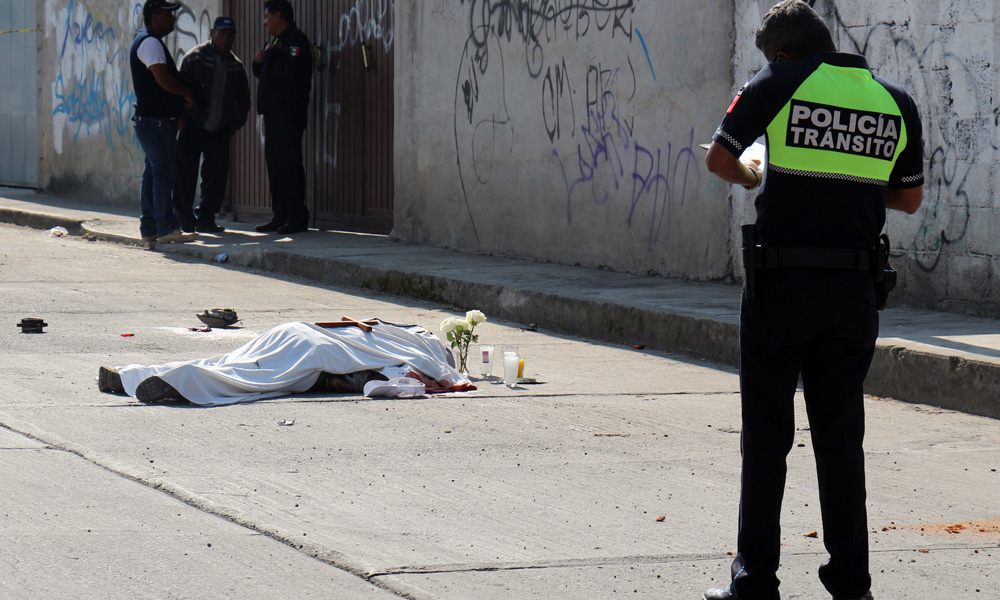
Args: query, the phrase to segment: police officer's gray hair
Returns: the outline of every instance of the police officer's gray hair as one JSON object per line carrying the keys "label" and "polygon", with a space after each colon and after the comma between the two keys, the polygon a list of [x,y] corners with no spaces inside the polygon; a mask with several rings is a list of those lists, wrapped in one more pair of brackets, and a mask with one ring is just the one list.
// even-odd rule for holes
{"label": "police officer's gray hair", "polygon": [[786,52],[794,54],[799,58],[807,58],[817,53],[836,50],[830,31],[822,17],[808,4],[800,0],[784,0],[771,8],[765,15],[756,33],[756,45],[770,63],[775,61],[779,52]]}

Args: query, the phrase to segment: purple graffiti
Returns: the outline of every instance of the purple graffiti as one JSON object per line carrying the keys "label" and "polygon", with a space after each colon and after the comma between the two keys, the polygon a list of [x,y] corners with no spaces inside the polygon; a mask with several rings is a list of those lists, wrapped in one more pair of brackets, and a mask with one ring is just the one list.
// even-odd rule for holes
{"label": "purple graffiti", "polygon": [[697,176],[697,157],[694,151],[694,128],[691,128],[687,143],[681,146],[668,141],[666,149],[647,147],[638,141],[617,113],[613,95],[605,94],[603,106],[591,110],[590,120],[595,126],[581,126],[584,140],[577,145],[575,160],[570,156],[564,160],[557,149],[553,148],[552,155],[559,165],[566,191],[567,224],[572,224],[574,203],[584,201],[599,205],[607,203],[613,193],[619,193],[631,179],[631,197],[626,222],[630,229],[637,212],[644,208],[650,212],[648,242],[650,248],[657,243],[663,231],[670,231],[674,211],[683,207],[687,197],[689,176]]}

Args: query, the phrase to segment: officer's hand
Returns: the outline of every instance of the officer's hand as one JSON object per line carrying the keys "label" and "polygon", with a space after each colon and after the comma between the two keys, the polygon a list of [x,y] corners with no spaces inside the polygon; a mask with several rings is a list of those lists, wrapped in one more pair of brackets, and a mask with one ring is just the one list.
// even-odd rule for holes
{"label": "officer's hand", "polygon": [[743,187],[747,189],[753,189],[759,186],[762,179],[761,160],[757,159],[750,159],[743,163],[751,172],[755,179],[754,183],[747,185],[746,183]]}
{"label": "officer's hand", "polygon": [[194,104],[194,100],[192,95],[190,91],[186,91],[183,97],[184,99],[184,104],[185,108],[191,108]]}
{"label": "officer's hand", "polygon": [[261,48],[263,49],[258,50],[255,56],[254,61],[256,63],[261,63],[264,61],[265,53],[265,49]]}

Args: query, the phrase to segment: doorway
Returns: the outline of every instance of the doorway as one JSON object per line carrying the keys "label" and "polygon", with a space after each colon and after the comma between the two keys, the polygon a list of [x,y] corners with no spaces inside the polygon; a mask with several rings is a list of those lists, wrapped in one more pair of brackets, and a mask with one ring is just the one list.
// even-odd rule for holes
{"label": "doorway", "polygon": [[[393,226],[393,146],[394,0],[300,0],[294,4],[296,24],[312,41],[315,68],[304,151],[306,171],[306,200],[314,228],[388,234]],[[242,221],[265,221],[271,214],[263,146],[262,123],[257,116],[254,96],[247,125],[234,136],[229,191],[230,210]],[[239,32],[234,50],[247,67],[252,96],[256,95],[256,82],[250,67],[257,50],[269,40],[262,24],[264,3],[228,1],[229,14],[235,21]]]}

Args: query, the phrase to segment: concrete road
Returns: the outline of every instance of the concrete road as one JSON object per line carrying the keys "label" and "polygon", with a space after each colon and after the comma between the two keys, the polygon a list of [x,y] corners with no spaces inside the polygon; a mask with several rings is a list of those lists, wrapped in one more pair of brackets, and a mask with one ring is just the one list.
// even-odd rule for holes
{"label": "concrete road", "polygon": [[[489,321],[480,330],[482,342],[521,347],[528,375],[546,383],[512,390],[485,380],[476,392],[406,400],[365,400],[352,396],[301,396],[221,408],[146,406],[128,398],[98,393],[95,381],[98,366],[204,357],[227,351],[282,322],[374,316],[436,328],[442,319],[476,307],[445,307],[248,273],[188,258],[0,225],[0,337],[0,598],[234,598],[591,599],[595,598],[692,599],[726,579],[735,537],[739,463],[738,378],[733,370],[702,361],[520,329],[516,323]],[[868,442],[870,517],[876,599],[1000,598],[1000,422],[985,418],[872,397]],[[824,554],[808,429],[802,409],[796,445],[791,455],[784,519],[783,597],[807,600],[827,598],[815,575]],[[196,312],[215,307],[234,307],[243,321],[238,329],[194,332]],[[24,334],[14,325],[26,316],[46,319],[45,334]]]}

